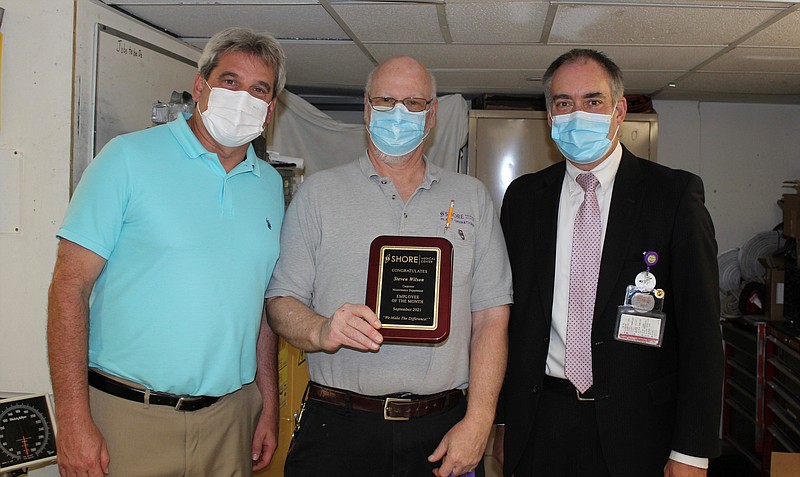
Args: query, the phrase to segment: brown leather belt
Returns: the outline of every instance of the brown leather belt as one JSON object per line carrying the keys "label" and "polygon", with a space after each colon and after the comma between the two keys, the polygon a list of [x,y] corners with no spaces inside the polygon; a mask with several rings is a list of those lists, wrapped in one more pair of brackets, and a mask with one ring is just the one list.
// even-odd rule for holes
{"label": "brown leather belt", "polygon": [[125,399],[141,403],[168,406],[180,411],[195,411],[209,406],[217,402],[221,398],[214,396],[200,396],[178,395],[135,388],[126,384],[106,376],[90,368],[88,374],[88,379],[89,385],[103,392]]}
{"label": "brown leather belt", "polygon": [[314,400],[359,411],[382,414],[385,420],[406,420],[427,415],[433,412],[449,409],[456,406],[464,397],[464,392],[459,389],[455,389],[431,395],[403,397],[377,397],[367,396],[321,385],[310,381],[308,391],[308,399]]}

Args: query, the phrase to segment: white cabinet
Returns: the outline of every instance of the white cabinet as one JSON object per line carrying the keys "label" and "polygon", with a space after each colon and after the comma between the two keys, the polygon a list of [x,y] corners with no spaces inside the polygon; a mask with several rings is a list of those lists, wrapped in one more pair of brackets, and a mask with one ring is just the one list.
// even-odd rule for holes
{"label": "white cabinet", "polygon": [[[500,209],[504,192],[511,181],[521,175],[540,170],[563,159],[550,136],[550,128],[547,122],[547,113],[543,111],[471,110],[469,114],[469,141],[466,161],[462,163],[461,172],[467,173],[480,179],[489,189],[496,208]],[[621,141],[631,152],[640,157],[655,161],[657,146],[657,113],[633,113],[628,115],[620,128]]]}

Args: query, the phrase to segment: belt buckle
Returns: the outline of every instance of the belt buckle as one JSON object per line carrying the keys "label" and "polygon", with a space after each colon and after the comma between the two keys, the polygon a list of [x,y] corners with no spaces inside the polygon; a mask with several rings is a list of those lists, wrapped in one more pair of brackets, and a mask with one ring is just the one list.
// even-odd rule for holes
{"label": "belt buckle", "polygon": [[411,402],[411,399],[404,398],[400,398],[386,397],[384,402],[383,413],[384,420],[397,421],[406,421],[410,419],[407,417],[392,417],[387,414],[389,404],[396,402]]}
{"label": "belt buckle", "polygon": [[195,402],[199,401],[199,397],[189,396],[178,396],[178,401],[175,406],[174,409],[177,411],[181,411],[182,406],[187,403],[191,402]]}
{"label": "belt buckle", "polygon": [[581,395],[582,393],[576,388],[575,387],[576,396],[579,402],[580,401],[593,401],[596,399],[593,397],[582,397]]}

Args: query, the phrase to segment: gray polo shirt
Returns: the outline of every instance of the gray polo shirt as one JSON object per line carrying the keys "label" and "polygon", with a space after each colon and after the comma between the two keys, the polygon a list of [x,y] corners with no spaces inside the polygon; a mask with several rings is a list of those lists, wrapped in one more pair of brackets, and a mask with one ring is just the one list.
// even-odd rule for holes
{"label": "gray polo shirt", "polygon": [[[309,175],[293,199],[286,214],[281,235],[281,254],[272,277],[266,297],[292,296],[327,318],[344,303],[364,303],[365,299],[370,244],[376,236],[386,235],[436,236],[448,238],[455,248],[450,336],[438,345],[414,345],[385,343],[378,352],[366,352],[343,348],[334,353],[307,353],[310,378],[317,383],[369,395],[380,395],[399,392],[430,394],[453,388],[467,388],[469,378],[469,352],[471,333],[471,312],[511,303],[511,273],[503,236],[491,198],[483,184],[473,177],[443,170],[428,161],[425,176],[417,191],[404,203],[390,179],[378,175],[367,156],[363,155],[358,161]],[[445,224],[451,199],[455,205],[450,228],[445,232]]]}

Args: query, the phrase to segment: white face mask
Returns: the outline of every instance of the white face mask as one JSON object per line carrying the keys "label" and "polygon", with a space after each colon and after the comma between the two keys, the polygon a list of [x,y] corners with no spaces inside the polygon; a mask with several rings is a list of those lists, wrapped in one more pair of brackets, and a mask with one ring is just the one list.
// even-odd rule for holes
{"label": "white face mask", "polygon": [[255,98],[246,91],[235,91],[222,88],[212,88],[211,90],[206,111],[200,113],[203,124],[214,139],[222,145],[229,147],[237,147],[248,143],[262,134],[270,103]]}

